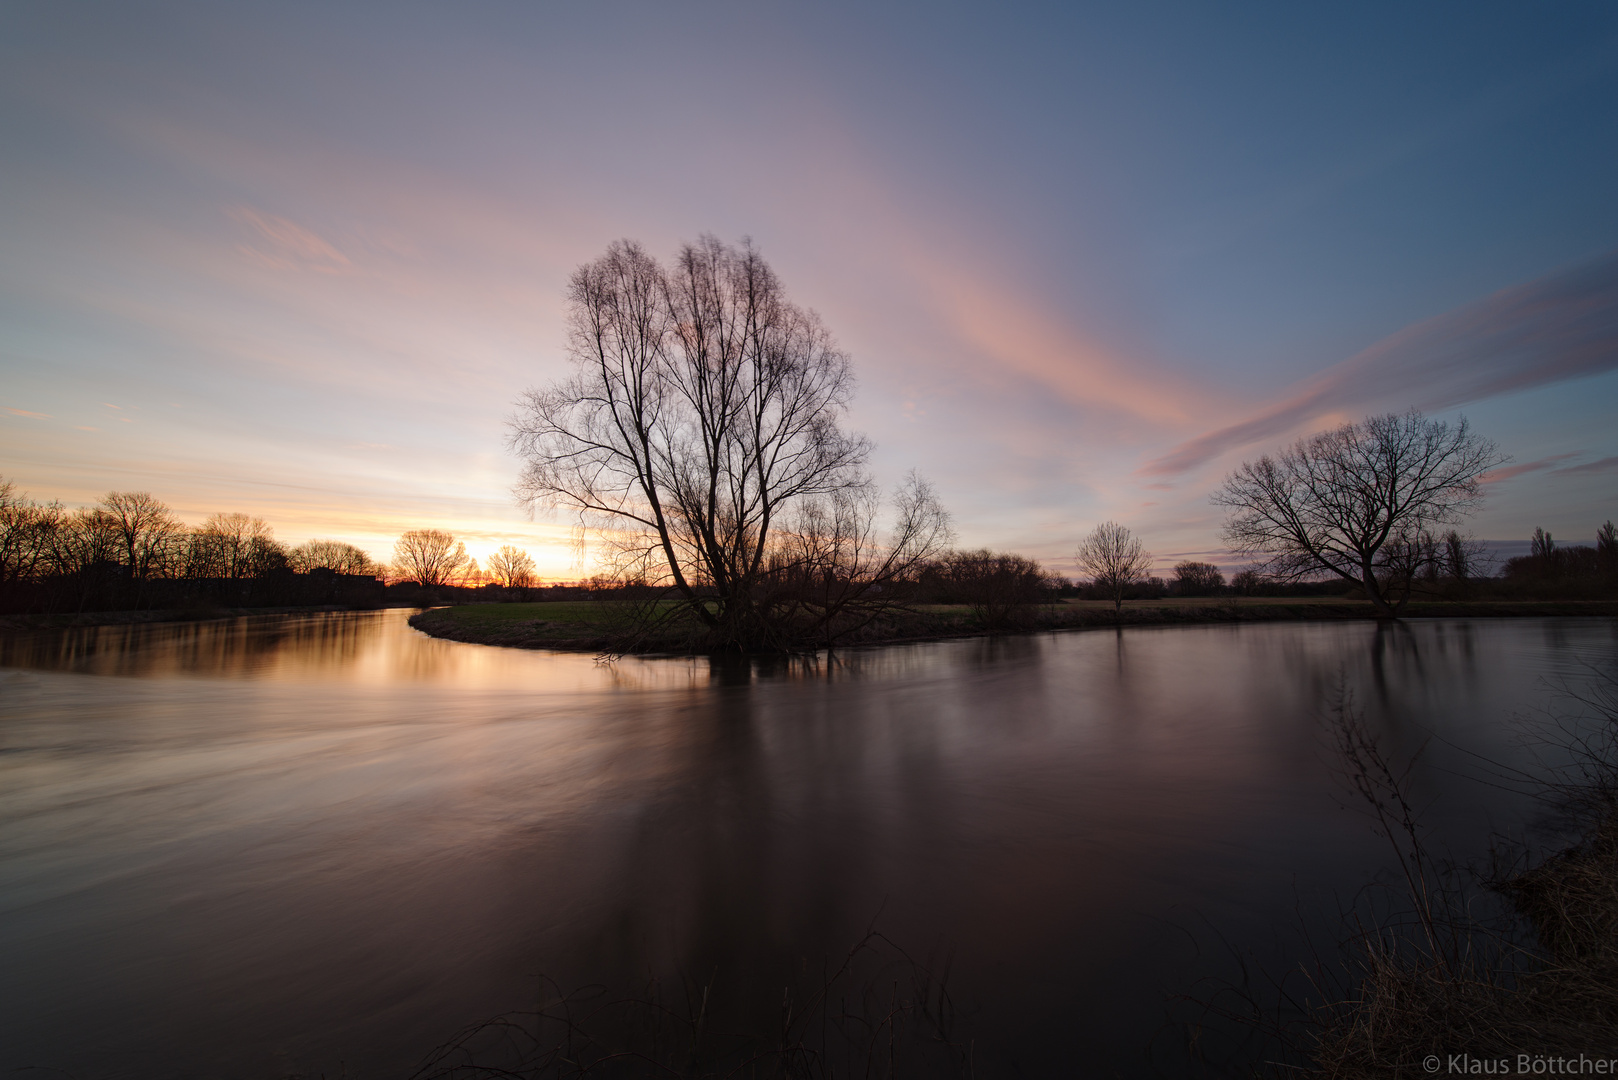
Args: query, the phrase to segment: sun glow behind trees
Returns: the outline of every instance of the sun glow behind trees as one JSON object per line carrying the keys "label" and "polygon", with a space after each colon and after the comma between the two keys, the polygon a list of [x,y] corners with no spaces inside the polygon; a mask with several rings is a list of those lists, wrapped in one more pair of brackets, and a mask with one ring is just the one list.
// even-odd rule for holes
{"label": "sun glow behind trees", "polygon": [[[624,22],[604,8],[401,11],[384,20],[238,5],[160,10],[109,7],[93,20],[34,4],[0,42],[12,121],[3,150],[0,465],[38,495],[88,505],[109,488],[151,488],[193,525],[219,506],[271,520],[284,540],[339,536],[383,560],[402,530],[445,528],[482,562],[503,543],[530,549],[544,577],[577,577],[565,529],[523,525],[497,430],[512,387],[560,375],[565,276],[625,231],[665,249],[703,229],[760,237],[799,298],[836,325],[864,380],[854,423],[893,455],[873,462],[886,483],[924,461],[970,546],[1022,551],[1070,572],[1073,536],[1105,518],[1128,522],[1170,561],[1214,554],[1219,518],[1204,496],[1230,466],[1330,422],[1418,404],[1436,413],[1465,406],[1534,476],[1501,479],[1478,532],[1500,538],[1587,528],[1576,508],[1611,494],[1613,351],[1602,347],[1618,282],[1612,184],[1616,69],[1579,59],[1610,46],[1613,23],[1587,6],[1505,13],[1456,36],[1451,15],[1427,8],[1380,35],[1373,15],[1313,8],[1275,19],[1157,18],[1133,7],[962,11],[921,25],[895,11],[649,9]],[[685,62],[714,41],[727,42],[728,76]],[[583,97],[609,43],[618,91]]]}

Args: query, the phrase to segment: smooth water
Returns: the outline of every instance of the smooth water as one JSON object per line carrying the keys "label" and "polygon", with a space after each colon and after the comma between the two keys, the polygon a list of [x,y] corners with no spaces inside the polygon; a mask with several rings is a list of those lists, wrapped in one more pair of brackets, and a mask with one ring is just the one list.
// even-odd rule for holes
{"label": "smooth water", "polygon": [[20,635],[0,641],[0,1069],[47,1066],[79,1076],[400,1076],[463,1025],[534,1002],[537,975],[628,988],[675,971],[710,981],[728,1001],[776,1002],[795,974],[845,950],[874,925],[918,957],[954,955],[949,983],[984,1057],[1032,1075],[1183,1073],[1176,997],[1237,976],[1238,964],[1296,965],[1301,926],[1332,935],[1334,913],[1389,864],[1387,853],[1341,784],[1322,719],[1330,699],[1346,687],[1394,754],[1421,752],[1410,783],[1438,845],[1470,858],[1533,811],[1527,796],[1477,781],[1483,761],[1529,766],[1519,720],[1618,659],[1618,619],[1279,624],[1095,631],[878,648],[775,667],[681,659],[628,659],[606,667],[587,656],[488,648],[425,638],[396,610]]}

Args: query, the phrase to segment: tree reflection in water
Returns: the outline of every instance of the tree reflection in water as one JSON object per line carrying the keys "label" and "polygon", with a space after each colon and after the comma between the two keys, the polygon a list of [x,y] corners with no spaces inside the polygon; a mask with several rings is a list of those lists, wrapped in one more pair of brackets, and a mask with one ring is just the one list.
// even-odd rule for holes
{"label": "tree reflection in water", "polygon": [[1498,790],[1465,779],[1473,753],[1505,761],[1518,752],[1511,716],[1540,702],[1545,681],[1576,681],[1615,654],[1614,620],[1232,625],[1034,635],[855,650],[787,661],[629,658],[606,666],[587,656],[480,647],[430,639],[406,627],[402,611],[79,630],[0,639],[0,1064],[131,1075],[337,1073],[401,1076],[463,1025],[528,1005],[541,971],[562,985],[714,982],[714,1008],[738,1024],[776,1024],[784,986],[813,985],[822,965],[876,925],[915,956],[955,954],[950,984],[984,1063],[1013,1061],[1033,1076],[1069,1072],[1079,1045],[1091,1072],[1149,1075],[1146,1048],[1173,1055],[1179,1034],[1164,1028],[1165,994],[1239,972],[1225,941],[1250,964],[1292,966],[1299,910],[1329,913],[1382,866],[1381,843],[1340,806],[1317,712],[1345,684],[1394,754],[1432,739],[1411,777],[1441,845],[1465,853],[1527,811]]}

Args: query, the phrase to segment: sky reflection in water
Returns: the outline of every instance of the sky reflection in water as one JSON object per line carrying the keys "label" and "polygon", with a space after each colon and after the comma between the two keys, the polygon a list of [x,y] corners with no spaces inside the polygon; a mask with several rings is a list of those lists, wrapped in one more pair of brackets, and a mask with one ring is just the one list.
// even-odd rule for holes
{"label": "sky reflection in water", "polygon": [[0,1066],[51,1065],[93,1075],[155,1075],[189,1068],[255,1076],[299,1067],[395,1076],[462,1024],[532,1001],[535,973],[630,986],[649,972],[718,972],[726,1000],[773,1003],[799,963],[848,947],[872,921],[914,951],[955,950],[954,987],[985,1046],[1041,1075],[1061,1070],[1080,1046],[1092,1064],[1145,1074],[1148,1042],[1165,1052],[1164,995],[1235,971],[1226,946],[1286,965],[1300,915],[1354,894],[1383,863],[1363,816],[1343,807],[1319,721],[1323,702],[1346,685],[1392,748],[1427,746],[1412,782],[1440,842],[1468,856],[1531,810],[1526,800],[1475,782],[1476,758],[1525,761],[1516,714],[1547,704],[1551,684],[1583,680],[1618,655],[1618,622],[1599,619],[1204,627],[972,640],[862,651],[805,664],[725,665],[690,659],[621,660],[494,649],[426,639],[386,612],[80,631],[0,640]]}

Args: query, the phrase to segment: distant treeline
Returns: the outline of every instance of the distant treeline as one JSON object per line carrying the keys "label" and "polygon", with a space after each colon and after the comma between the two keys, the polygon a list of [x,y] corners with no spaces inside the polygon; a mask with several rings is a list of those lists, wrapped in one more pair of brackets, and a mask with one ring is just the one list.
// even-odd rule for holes
{"label": "distant treeline", "polygon": [[1536,528],[1529,555],[1511,559],[1506,563],[1500,581],[1490,583],[1499,594],[1549,599],[1610,598],[1618,594],[1618,531],[1610,519],[1597,530],[1594,545],[1560,546],[1544,529]]}
{"label": "distant treeline", "polygon": [[[240,513],[215,513],[195,528],[182,523],[165,504],[146,492],[111,492],[94,506],[70,511],[59,502],[39,503],[17,494],[14,485],[0,477],[0,611],[13,613],[222,607],[424,605],[483,601],[646,600],[667,591],[643,580],[602,575],[574,584],[539,584],[533,559],[518,547],[501,547],[482,568],[453,535],[441,530],[411,530],[397,540],[391,565],[380,564],[352,543],[315,539],[294,547],[281,544],[266,520]],[[1139,600],[1233,596],[1278,597],[1355,596],[1356,587],[1341,580],[1274,581],[1249,568],[1227,579],[1214,563],[1182,560],[1167,578],[1136,569],[1107,579],[1073,580],[1048,570],[1027,556],[983,549],[948,551],[923,561],[882,587],[887,603],[965,605],[982,626],[1015,626],[1029,606],[1066,599]],[[1414,596],[1445,599],[1601,599],[1618,595],[1618,537],[1610,520],[1597,531],[1594,546],[1562,546],[1536,528],[1529,555],[1509,560],[1497,576],[1476,547],[1453,533],[1411,544],[1404,579]]]}
{"label": "distant treeline", "polygon": [[208,607],[320,606],[377,606],[385,599],[381,570],[362,550],[345,543],[317,539],[291,549],[275,540],[270,526],[261,518],[238,513],[214,514],[198,527],[187,527],[161,502],[146,492],[111,492],[93,507],[70,510],[58,502],[40,503],[18,496],[12,483],[0,479],[0,610],[13,613]]}

